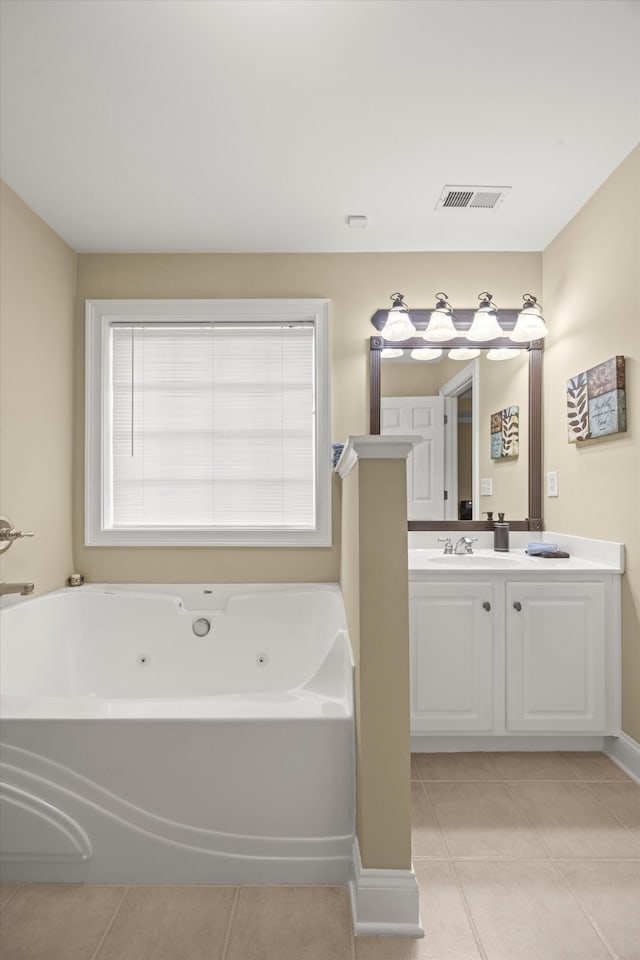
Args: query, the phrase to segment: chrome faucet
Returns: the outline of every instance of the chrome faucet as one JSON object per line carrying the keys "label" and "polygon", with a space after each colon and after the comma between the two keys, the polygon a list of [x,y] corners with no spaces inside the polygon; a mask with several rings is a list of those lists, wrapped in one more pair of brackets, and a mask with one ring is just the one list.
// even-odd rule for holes
{"label": "chrome faucet", "polygon": [[458,541],[455,547],[455,555],[472,554],[473,552],[472,545],[479,538],[473,538],[463,536]]}
{"label": "chrome faucet", "polygon": [[453,553],[453,545],[450,537],[446,537],[442,538],[437,538],[437,542],[445,542],[444,550],[444,554],[449,555]]}
{"label": "chrome faucet", "polygon": [[22,595],[29,595],[33,593],[34,589],[34,583],[0,583],[0,596],[16,593]]}

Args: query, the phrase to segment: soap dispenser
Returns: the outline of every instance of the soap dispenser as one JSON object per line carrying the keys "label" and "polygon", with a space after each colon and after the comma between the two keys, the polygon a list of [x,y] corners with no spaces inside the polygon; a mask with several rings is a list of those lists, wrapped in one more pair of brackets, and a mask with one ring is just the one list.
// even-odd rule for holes
{"label": "soap dispenser", "polygon": [[498,521],[494,521],[494,551],[501,552],[509,552],[509,523],[504,520],[504,513],[498,513]]}

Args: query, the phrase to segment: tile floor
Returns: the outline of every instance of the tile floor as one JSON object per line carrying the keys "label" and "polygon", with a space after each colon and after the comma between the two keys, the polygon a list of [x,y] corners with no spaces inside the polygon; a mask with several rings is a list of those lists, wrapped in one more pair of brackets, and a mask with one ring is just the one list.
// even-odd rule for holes
{"label": "tile floor", "polygon": [[421,893],[421,911],[427,937],[422,941],[352,938],[348,898],[344,887],[265,887],[34,885],[0,887],[0,957],[4,960],[613,960],[640,960],[640,788],[601,754],[420,754],[412,758],[413,856]]}

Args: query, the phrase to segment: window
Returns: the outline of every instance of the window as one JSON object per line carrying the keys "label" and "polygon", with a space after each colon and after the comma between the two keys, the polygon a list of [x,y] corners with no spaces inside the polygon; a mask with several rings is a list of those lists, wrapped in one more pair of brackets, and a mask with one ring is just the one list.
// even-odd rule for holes
{"label": "window", "polygon": [[86,451],[85,540],[88,545],[167,545],[328,546],[331,542],[328,346],[328,300],[251,300],[121,301],[99,300],[86,303]]}

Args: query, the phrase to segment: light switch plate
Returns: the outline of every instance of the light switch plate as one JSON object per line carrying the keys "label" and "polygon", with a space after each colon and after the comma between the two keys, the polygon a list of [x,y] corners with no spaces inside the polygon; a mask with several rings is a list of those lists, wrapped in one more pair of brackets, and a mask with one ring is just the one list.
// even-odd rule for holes
{"label": "light switch plate", "polygon": [[493,492],[492,487],[492,478],[480,478],[480,496],[491,496]]}
{"label": "light switch plate", "polygon": [[556,470],[551,472],[547,472],[546,476],[547,480],[547,497],[558,497],[558,474]]}

